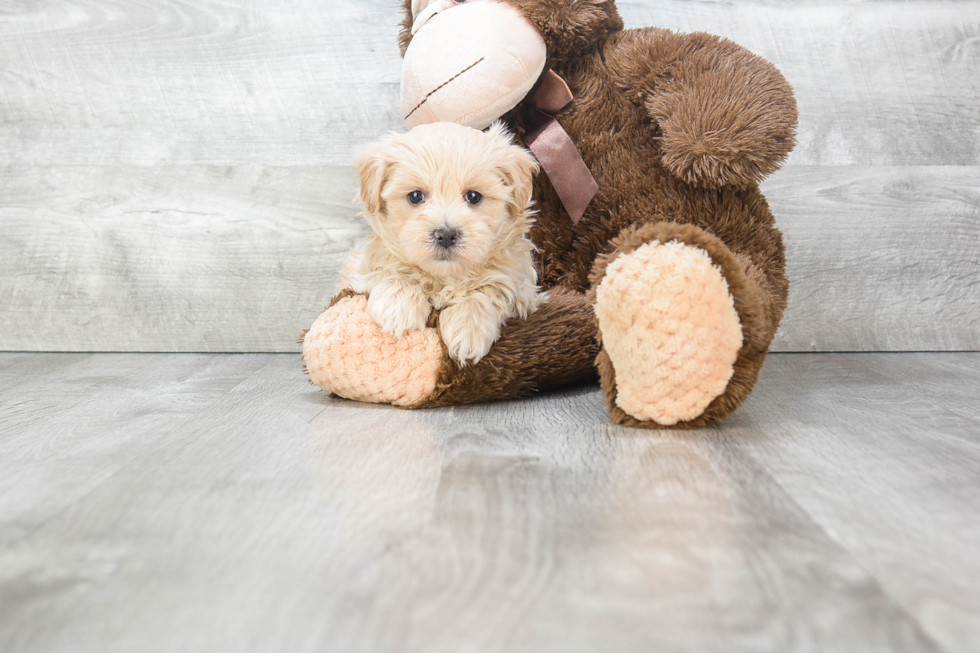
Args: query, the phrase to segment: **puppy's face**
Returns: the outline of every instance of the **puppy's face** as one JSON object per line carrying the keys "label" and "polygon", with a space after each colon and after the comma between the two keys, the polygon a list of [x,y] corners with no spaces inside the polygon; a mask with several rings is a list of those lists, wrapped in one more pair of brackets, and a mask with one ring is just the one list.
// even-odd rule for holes
{"label": "puppy's face", "polygon": [[437,123],[417,127],[407,134],[393,135],[368,149],[357,161],[360,184],[359,199],[366,209],[365,215],[374,230],[395,255],[436,278],[453,279],[480,268],[501,248],[511,245],[530,228],[530,222],[526,214],[531,198],[533,178],[539,167],[530,153],[514,144],[502,126],[496,124],[484,132],[451,123]]}

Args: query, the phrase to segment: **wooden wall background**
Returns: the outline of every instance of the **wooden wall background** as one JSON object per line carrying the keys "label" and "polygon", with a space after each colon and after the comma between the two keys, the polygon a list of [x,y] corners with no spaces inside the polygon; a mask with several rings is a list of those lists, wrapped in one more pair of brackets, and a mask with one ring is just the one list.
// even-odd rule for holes
{"label": "wooden wall background", "polygon": [[[339,262],[366,231],[354,215],[351,158],[359,146],[398,126],[399,60],[395,45],[397,0],[0,0],[0,350],[294,351],[297,333],[312,322],[332,294]],[[787,167],[764,185],[788,242],[793,292],[776,350],[959,350],[980,346],[980,0],[873,1],[777,0],[619,0],[628,26],[659,25],[685,31],[703,30],[725,35],[777,63],[797,89],[801,108],[800,144]]]}

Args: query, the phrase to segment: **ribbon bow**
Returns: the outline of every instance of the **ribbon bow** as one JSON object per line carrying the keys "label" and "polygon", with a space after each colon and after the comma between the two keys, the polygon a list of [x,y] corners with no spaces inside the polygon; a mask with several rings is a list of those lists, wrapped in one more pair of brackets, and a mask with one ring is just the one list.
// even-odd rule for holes
{"label": "ribbon bow", "polygon": [[566,82],[552,70],[548,70],[538,87],[528,99],[524,117],[527,132],[525,141],[538,160],[553,185],[573,223],[578,224],[588,206],[598,191],[598,185],[570,136],[553,116],[573,101],[573,96]]}

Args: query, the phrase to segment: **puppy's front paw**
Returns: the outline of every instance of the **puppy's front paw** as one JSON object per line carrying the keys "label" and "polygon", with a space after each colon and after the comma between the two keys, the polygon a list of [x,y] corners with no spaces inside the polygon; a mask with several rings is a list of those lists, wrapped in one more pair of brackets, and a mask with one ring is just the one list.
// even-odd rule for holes
{"label": "puppy's front paw", "polygon": [[400,337],[407,332],[425,327],[430,313],[430,305],[421,290],[411,285],[399,283],[381,283],[371,289],[368,301],[368,310],[371,316],[384,332]]}
{"label": "puppy's front paw", "polygon": [[440,333],[450,356],[462,365],[479,362],[487,353],[500,335],[500,320],[496,313],[488,311],[475,302],[464,302],[443,309],[439,319]]}

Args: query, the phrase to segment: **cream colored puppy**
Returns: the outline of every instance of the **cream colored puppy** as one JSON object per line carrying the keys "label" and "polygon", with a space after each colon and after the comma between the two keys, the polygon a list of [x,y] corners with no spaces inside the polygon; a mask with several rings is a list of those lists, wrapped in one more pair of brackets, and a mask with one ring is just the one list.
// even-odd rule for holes
{"label": "cream colored puppy", "polygon": [[496,122],[486,133],[450,122],[420,125],[406,134],[390,135],[364,152],[357,160],[360,189],[358,198],[365,208],[363,215],[374,230],[349,282],[354,291],[369,293],[368,310],[383,331],[397,335],[426,326],[432,307],[440,311],[439,331],[451,357],[463,364],[480,361],[499,337],[502,324],[516,316],[524,317],[536,310],[543,299],[532,260],[533,245],[526,236],[533,222],[529,208],[537,163],[529,152],[515,144],[503,126]]}

